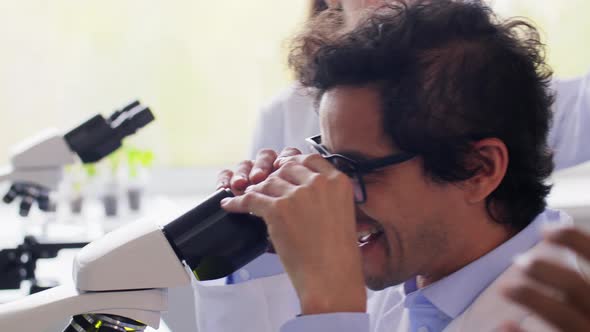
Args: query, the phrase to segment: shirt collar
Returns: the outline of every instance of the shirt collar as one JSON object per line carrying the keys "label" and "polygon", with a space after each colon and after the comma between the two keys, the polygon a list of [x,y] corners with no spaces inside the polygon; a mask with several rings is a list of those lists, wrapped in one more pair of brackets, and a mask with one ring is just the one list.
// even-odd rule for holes
{"label": "shirt collar", "polygon": [[445,314],[453,319],[459,316],[476,298],[484,290],[503,272],[511,265],[514,257],[519,254],[526,252],[540,241],[540,234],[539,229],[542,224],[559,222],[562,218],[559,211],[547,210],[541,214],[523,230],[485,255],[450,275],[422,289],[417,289],[415,278],[404,283],[404,291],[406,295],[418,292]]}

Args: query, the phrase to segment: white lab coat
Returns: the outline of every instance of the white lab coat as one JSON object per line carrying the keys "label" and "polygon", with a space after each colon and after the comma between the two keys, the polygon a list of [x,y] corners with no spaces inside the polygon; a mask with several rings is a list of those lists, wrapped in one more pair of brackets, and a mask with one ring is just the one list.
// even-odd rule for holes
{"label": "white lab coat", "polygon": [[[213,331],[218,332],[230,331],[251,332],[277,332],[285,322],[295,317],[299,312],[299,302],[288,278],[285,274],[258,279],[234,285],[214,286],[196,285],[196,312],[198,331],[203,332]],[[503,273],[486,289],[478,297],[462,314],[450,323],[444,332],[493,332],[504,322],[510,320],[518,323],[528,331],[544,332],[554,331],[543,322],[521,308],[505,300],[500,294],[500,289],[503,284],[515,279],[520,272],[512,265]],[[408,314],[403,304],[404,294],[400,286],[369,293],[368,308],[372,332],[392,332],[408,330]],[[540,243],[526,254],[545,257],[575,270],[579,271],[573,253]],[[566,214],[560,213],[558,222],[571,223],[571,219]],[[545,213],[544,217],[552,218]]]}
{"label": "white lab coat", "polygon": [[254,158],[259,150],[265,148],[269,148],[279,152],[286,147],[292,147],[300,149],[302,152],[307,153],[312,152],[305,142],[305,138],[319,134],[319,120],[314,105],[314,96],[308,91],[297,86],[293,85],[281,93],[268,104],[261,109],[255,130],[254,135],[249,154],[250,158]]}
{"label": "white lab coat", "polygon": [[562,169],[574,166],[590,160],[590,72],[584,76],[569,80],[557,80],[553,82],[552,87],[556,94],[556,101],[554,105],[554,119],[548,139],[549,146],[554,150],[554,158],[556,170]]}

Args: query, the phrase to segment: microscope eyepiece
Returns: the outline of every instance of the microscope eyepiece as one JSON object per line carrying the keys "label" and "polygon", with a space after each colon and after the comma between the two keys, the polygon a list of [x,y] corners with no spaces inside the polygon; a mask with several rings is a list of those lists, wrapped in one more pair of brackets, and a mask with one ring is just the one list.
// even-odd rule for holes
{"label": "microscope eyepiece", "polygon": [[126,112],[140,105],[140,101],[138,100],[136,100],[132,102],[125,106],[120,110],[115,111],[109,118],[108,121],[109,123],[113,121],[115,119],[122,113]]}
{"label": "microscope eyepiece", "polygon": [[101,114],[95,116],[71,131],[64,136],[66,141],[71,149],[78,154],[83,163],[87,163],[96,162],[121,147],[124,138],[133,134],[139,129],[145,126],[154,120],[154,116],[149,108],[141,105],[139,101],[134,101],[122,109],[115,112],[106,120]]}
{"label": "microscope eyepiece", "polygon": [[189,266],[198,280],[210,280],[224,277],[234,272],[268,250],[269,244],[266,225],[262,219],[249,214],[241,214],[229,213],[221,208],[220,201],[224,198],[234,196],[229,189],[220,189],[196,207],[163,227],[163,232],[179,258]]}
{"label": "microscope eyepiece", "polygon": [[137,130],[142,128],[154,120],[154,116],[149,107],[139,106],[134,108],[122,113],[115,119],[110,122],[112,128],[116,133],[116,135],[122,139],[135,133]]}

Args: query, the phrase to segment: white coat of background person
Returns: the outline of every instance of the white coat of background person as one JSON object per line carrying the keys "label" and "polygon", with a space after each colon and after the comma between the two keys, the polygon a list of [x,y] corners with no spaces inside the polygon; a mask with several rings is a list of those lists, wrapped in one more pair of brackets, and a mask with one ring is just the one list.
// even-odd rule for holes
{"label": "white coat of background person", "polygon": [[[590,120],[590,73],[585,76],[572,80],[554,80],[553,87],[557,94],[554,106],[554,120],[549,137],[549,144],[555,152],[556,169],[563,169],[590,160],[590,148],[585,143],[590,141],[590,130],[585,130]],[[250,321],[259,317],[257,313],[263,306],[268,314],[259,324],[260,331],[274,331],[285,319],[297,314],[298,306],[296,302],[275,302],[280,299],[296,298],[287,277],[283,274],[261,280],[254,280],[244,284],[231,286],[236,292],[226,292],[220,297],[219,289],[208,289],[200,287],[201,297],[206,300],[208,308],[197,313],[209,318],[209,323],[218,321],[211,317],[211,309],[230,300],[240,309],[236,312],[230,310],[223,312],[235,322],[226,322],[224,326],[239,326],[240,317],[248,317]],[[279,151],[284,147],[296,147],[304,151],[308,151],[303,139],[319,132],[316,114],[314,110],[313,97],[293,86],[273,100],[268,106],[262,109],[251,151],[253,158],[255,152],[263,148],[271,148]],[[449,331],[467,331],[485,327],[485,323],[478,319],[479,315],[506,304],[498,298],[495,283],[478,298],[475,306],[479,309],[466,311],[457,322],[448,327]],[[256,292],[260,302],[255,305],[244,303],[240,304],[242,292]],[[378,304],[372,303],[373,308],[381,305],[385,298],[396,297],[394,293],[381,298]],[[514,317],[505,318],[518,318],[522,313],[514,312]],[[505,279],[512,273],[508,269]],[[206,324],[204,331],[213,325]],[[243,300],[250,301],[246,296]],[[542,247],[535,251],[542,251]]]}

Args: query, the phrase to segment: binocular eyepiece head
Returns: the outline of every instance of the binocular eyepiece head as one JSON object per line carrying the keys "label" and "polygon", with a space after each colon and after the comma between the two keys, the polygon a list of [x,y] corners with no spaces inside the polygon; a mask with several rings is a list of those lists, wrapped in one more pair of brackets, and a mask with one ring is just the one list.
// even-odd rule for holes
{"label": "binocular eyepiece head", "polygon": [[113,152],[120,147],[124,138],[133,134],[139,129],[152,122],[155,118],[149,107],[144,106],[138,101],[134,101],[120,110],[116,111],[106,120],[101,114],[95,116],[71,131],[64,136],[66,141],[71,149],[78,154],[83,163],[90,163],[98,161]]}

